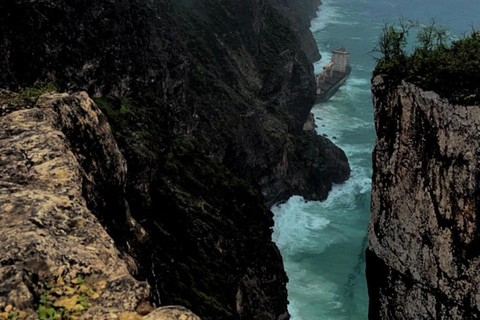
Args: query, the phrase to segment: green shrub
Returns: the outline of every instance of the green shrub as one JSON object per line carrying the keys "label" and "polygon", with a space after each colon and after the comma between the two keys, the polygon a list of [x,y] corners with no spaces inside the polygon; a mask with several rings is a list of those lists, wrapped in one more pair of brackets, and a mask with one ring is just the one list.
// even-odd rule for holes
{"label": "green shrub", "polygon": [[51,82],[48,82],[36,81],[32,87],[21,88],[19,91],[19,96],[26,101],[30,102],[34,102],[37,101],[40,96],[45,93],[52,92],[57,90],[56,86]]}
{"label": "green shrub", "polygon": [[418,29],[417,40],[412,53],[407,53],[406,49],[410,30],[418,27],[412,23],[405,23],[402,19],[398,25],[386,25],[374,51],[380,54],[373,74],[387,74],[390,80],[397,82],[404,80],[413,83],[426,90],[431,90],[450,100],[452,103],[468,105],[480,105],[480,63],[480,31],[473,29],[470,34],[464,36],[460,39],[452,41],[448,38],[446,29],[437,26],[434,20],[430,25]]}

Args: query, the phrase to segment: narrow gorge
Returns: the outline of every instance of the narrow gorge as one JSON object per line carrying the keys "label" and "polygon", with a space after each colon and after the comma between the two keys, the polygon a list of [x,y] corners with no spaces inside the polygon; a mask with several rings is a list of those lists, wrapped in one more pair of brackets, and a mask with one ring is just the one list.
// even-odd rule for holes
{"label": "narrow gorge", "polygon": [[[480,33],[472,31],[473,37],[461,36],[480,15],[480,7],[474,1],[352,0],[100,0],[0,0],[0,249],[0,320],[40,319],[145,320],[309,320],[480,319],[478,184],[480,77]],[[372,51],[383,32],[395,30],[384,27],[402,15],[427,26],[432,16],[450,30],[432,29],[447,40],[430,41],[421,32],[398,38],[397,49],[419,34],[424,46],[411,47],[418,59],[399,49],[392,60],[372,59]],[[330,59],[330,51],[344,46],[348,50],[352,69],[349,79],[328,102],[316,104],[315,76]]]}
{"label": "narrow gorge", "polygon": [[[351,175],[346,155],[327,138],[302,130],[316,97],[312,61],[320,57],[308,27],[319,3],[315,1],[277,1],[257,0],[247,4],[230,1],[105,0],[88,3],[80,0],[46,1],[9,0],[0,2],[0,84],[1,184],[0,239],[4,252],[0,260],[0,318],[49,319],[53,317],[89,319],[158,319],[177,317],[192,319],[288,319],[286,277],[279,251],[271,239],[273,216],[266,206],[297,193],[308,199],[325,199],[333,184],[343,182]],[[190,309],[160,307],[177,304]]]}

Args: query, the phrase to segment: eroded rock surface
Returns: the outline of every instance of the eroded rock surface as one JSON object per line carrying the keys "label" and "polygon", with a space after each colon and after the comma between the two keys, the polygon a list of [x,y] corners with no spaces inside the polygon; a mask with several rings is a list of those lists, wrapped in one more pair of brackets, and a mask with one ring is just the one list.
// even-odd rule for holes
{"label": "eroded rock surface", "polygon": [[372,215],[369,230],[369,246],[367,252],[367,272],[370,300],[369,319],[480,319],[480,263],[479,196],[480,108],[476,106],[453,106],[433,92],[425,92],[415,86],[405,82],[397,86],[388,83],[388,79],[377,76],[371,84],[374,98],[377,141],[373,157],[374,169],[372,192]]}
{"label": "eroded rock surface", "polygon": [[[0,310],[9,305],[35,314],[44,284],[55,284],[60,276],[67,284],[79,277],[85,278],[87,284],[98,287],[99,296],[92,300],[92,306],[84,315],[84,319],[100,319],[110,312],[134,311],[140,303],[149,300],[149,288],[146,282],[139,282],[133,278],[112,239],[89,209],[82,188],[87,185],[84,181],[89,179],[88,184],[95,184],[93,177],[103,170],[117,173],[109,178],[113,188],[119,188],[125,178],[126,166],[104,117],[85,93],[73,94],[49,94],[42,96],[35,107],[13,110],[0,118],[0,181],[1,185],[0,200],[0,241],[2,248],[0,259]],[[85,142],[89,148],[102,150],[104,158],[84,159],[80,149],[75,149],[71,134],[79,129],[91,138]],[[80,164],[90,160],[90,171]]]}
{"label": "eroded rock surface", "polygon": [[[132,259],[121,253],[98,219],[90,209],[98,210],[101,206],[97,201],[105,191],[101,188],[110,188],[118,191],[121,198],[126,176],[126,163],[117,146],[106,119],[86,93],[70,94],[45,94],[35,102],[31,101],[30,106],[15,94],[2,91],[0,99],[2,114],[0,122],[0,240],[2,251],[0,258],[0,318],[16,313],[24,318],[37,319],[39,306],[62,308],[72,311],[80,308],[78,315],[81,319],[101,319],[126,318],[129,313],[141,319],[137,311],[149,309],[150,287],[146,282],[136,280],[131,273],[136,267]],[[119,216],[126,215],[125,211],[119,210],[113,213]],[[89,305],[87,310],[79,303],[82,299]],[[166,317],[160,318],[151,315],[148,319],[176,319]],[[173,307],[176,312],[188,312]],[[43,294],[51,303],[44,302]],[[80,146],[79,139],[83,139],[84,144]]]}
{"label": "eroded rock surface", "polygon": [[[303,128],[315,99],[315,81],[308,51],[300,38],[301,32],[312,40],[307,26],[318,5],[316,0],[289,1],[133,0],[118,1],[44,0],[0,1],[0,81],[0,87],[17,90],[34,85],[38,79],[53,83],[61,92],[87,91],[107,117],[119,147],[128,165],[127,175],[115,155],[105,154],[103,144],[98,145],[92,126],[75,126],[77,113],[58,113],[69,124],[63,132],[81,169],[82,195],[88,208],[111,236],[130,273],[141,279],[147,279],[152,289],[150,298],[157,304],[183,304],[204,319],[234,319],[282,320],[288,318],[286,285],[287,279],[280,254],[271,239],[273,213],[264,206],[298,194],[310,199],[324,199],[335,182],[340,183],[349,177],[350,171],[345,154],[326,138],[305,132]],[[289,19],[289,12],[295,12],[294,20]],[[15,111],[10,105],[4,112]]]}

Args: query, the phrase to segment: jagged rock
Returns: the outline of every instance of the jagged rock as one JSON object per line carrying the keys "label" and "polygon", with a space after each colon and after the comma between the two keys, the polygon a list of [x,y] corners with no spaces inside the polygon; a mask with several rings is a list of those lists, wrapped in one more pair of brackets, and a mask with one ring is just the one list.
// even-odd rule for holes
{"label": "jagged rock", "polygon": [[[63,92],[87,91],[107,115],[120,148],[128,163],[127,176],[116,150],[104,149],[103,139],[97,141],[95,125],[76,126],[78,114],[66,107],[57,111],[67,126],[63,132],[79,165],[81,194],[89,210],[110,234],[130,274],[148,279],[155,304],[184,304],[204,319],[246,319],[275,320],[288,318],[287,305],[286,278],[280,254],[271,239],[272,214],[264,205],[298,194],[310,199],[324,199],[333,182],[339,183],[348,178],[350,170],[344,153],[325,138],[303,132],[303,127],[315,99],[313,68],[292,25],[269,0],[238,1],[182,0],[69,1],[63,0],[0,0],[0,78],[0,87],[18,88],[31,86],[38,79],[51,81]],[[0,109],[1,114],[16,112],[14,103]],[[310,1],[301,1],[309,8],[314,12]]]}
{"label": "jagged rock", "polygon": [[373,157],[372,214],[369,230],[369,246],[367,252],[367,274],[370,300],[369,319],[480,319],[480,229],[479,203],[480,110],[478,106],[453,106],[433,92],[426,92],[411,84],[404,82],[397,86],[389,83],[388,77],[377,76],[372,81],[377,139]]}
{"label": "jagged rock", "polygon": [[[97,286],[99,295],[90,301],[91,307],[83,314],[82,319],[104,319],[109,312],[135,311],[137,305],[149,299],[149,285],[133,278],[112,239],[89,209],[84,194],[88,185],[98,183],[93,179],[101,172],[117,173],[110,177],[111,188],[116,189],[124,182],[126,174],[125,161],[119,151],[106,119],[85,93],[69,95],[50,93],[42,96],[34,106],[12,110],[7,114],[0,117],[0,208],[0,241],[2,248],[0,259],[0,310],[9,304],[17,309],[35,314],[38,307],[40,295],[46,290],[44,285],[65,285],[80,277],[90,286]],[[83,132],[85,146],[98,156],[88,159],[76,140],[78,131]],[[62,295],[53,306],[73,307],[78,303]]]}
{"label": "jagged rock", "polygon": [[[279,253],[271,239],[272,214],[244,181],[240,180],[212,160],[198,154],[186,144],[175,151],[174,171],[163,171],[164,178],[149,186],[153,191],[152,207],[163,209],[152,213],[135,211],[143,225],[134,220],[125,201],[130,198],[125,193],[126,165],[104,116],[86,94],[46,94],[25,106],[17,94],[4,94],[0,104],[12,106],[0,119],[2,160],[0,170],[2,184],[0,226],[0,241],[6,244],[1,260],[0,308],[12,304],[15,309],[35,314],[42,294],[54,297],[52,303],[55,308],[84,309],[77,301],[84,295],[90,306],[82,315],[82,319],[137,318],[148,311],[144,304],[151,298],[149,286],[134,279],[131,274],[153,272],[149,279],[163,302],[184,300],[211,317],[236,318],[241,315],[253,319],[275,319],[286,314],[286,277]],[[200,304],[207,298],[214,302]],[[234,288],[231,292],[221,288]],[[133,260],[126,252],[133,254]]]}
{"label": "jagged rock", "polygon": [[310,113],[309,117],[308,117],[306,122],[305,123],[303,127],[303,130],[309,132],[315,132],[315,128],[317,127],[315,123],[315,119],[313,113]]}
{"label": "jagged rock", "polygon": [[[93,97],[112,95],[117,97],[134,96],[145,102],[144,97],[154,97],[159,104],[157,124],[164,132],[153,132],[161,144],[166,144],[165,138],[196,139],[202,152],[213,157],[236,174],[248,180],[269,203],[284,200],[293,194],[312,197],[296,187],[298,180],[309,181],[309,171],[288,170],[292,164],[303,158],[296,153],[302,148],[296,144],[315,99],[315,84],[313,68],[307,56],[312,60],[312,48],[316,48],[308,21],[316,15],[319,0],[258,0],[247,2],[231,0],[213,4],[210,0],[161,0],[93,1],[13,0],[0,2],[0,51],[0,61],[0,87],[30,86],[38,79],[54,81],[60,90],[73,91],[86,90]],[[332,188],[326,184],[309,188]],[[317,199],[323,199],[327,194],[320,194]],[[309,43],[310,49],[305,49],[305,43]],[[143,126],[154,126],[147,122]],[[303,162],[294,165],[305,166]]]}

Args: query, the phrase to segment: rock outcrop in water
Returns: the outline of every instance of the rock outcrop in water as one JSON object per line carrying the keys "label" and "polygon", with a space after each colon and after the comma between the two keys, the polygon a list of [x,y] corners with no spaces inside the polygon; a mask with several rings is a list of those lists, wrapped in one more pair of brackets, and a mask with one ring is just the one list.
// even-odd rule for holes
{"label": "rock outcrop in water", "polygon": [[[298,193],[310,199],[325,199],[333,182],[340,183],[349,177],[350,171],[345,154],[327,139],[302,130],[315,98],[313,70],[298,35],[308,32],[281,14],[285,4],[272,5],[270,1],[151,0],[97,1],[10,0],[0,2],[0,82],[0,87],[16,90],[33,85],[38,80],[54,83],[60,92],[88,92],[42,96],[38,102],[20,100],[17,107],[4,101],[5,111],[0,116],[12,126],[24,126],[18,118],[11,120],[17,112],[35,115],[31,123],[35,138],[28,141],[34,149],[42,144],[41,154],[14,154],[27,167],[35,165],[34,156],[48,164],[49,155],[58,156],[60,146],[66,155],[65,178],[71,173],[70,187],[76,192],[69,200],[92,226],[81,240],[68,238],[70,232],[77,236],[75,227],[66,222],[65,231],[54,214],[76,221],[69,210],[51,213],[44,224],[45,229],[28,221],[12,220],[12,232],[19,234],[22,224],[48,234],[53,233],[52,256],[65,254],[57,251],[55,232],[66,232],[65,249],[77,241],[83,253],[83,241],[115,242],[104,251],[116,257],[119,267],[113,270],[129,281],[132,287],[142,291],[124,311],[133,311],[143,299],[157,305],[184,305],[205,319],[246,319],[279,320],[288,318],[286,279],[280,254],[271,239],[272,213],[264,206]],[[27,287],[41,276],[24,270],[22,250],[11,250],[12,259],[2,260],[2,268],[12,266],[20,280],[0,293],[0,300],[25,284],[32,296],[29,307],[36,308],[40,304],[39,287]],[[79,273],[89,281],[90,270],[77,269],[75,262],[82,259],[73,257],[59,260],[43,274],[41,280],[51,281],[64,262],[67,281]],[[36,180],[47,181],[54,188],[63,181],[62,175],[47,178],[30,170],[26,177],[16,176],[10,167],[11,183],[37,190]],[[41,131],[54,129],[65,134],[64,145],[42,140]],[[300,2],[302,7],[293,8],[294,2],[287,3],[295,13],[316,5],[309,1]],[[43,205],[55,209],[55,198],[47,194]],[[5,149],[12,148],[18,139],[5,139],[1,142]],[[99,122],[84,120],[89,113],[98,115]],[[37,259],[35,246],[25,243],[31,255]],[[22,131],[6,131],[5,135],[26,134]],[[44,103],[56,98],[48,112]],[[92,263],[100,253],[91,249]],[[108,120],[114,139],[106,133]],[[125,298],[133,290],[127,284]],[[78,104],[90,106],[88,113]],[[12,208],[21,215],[22,206]],[[97,110],[96,105],[101,108],[107,120]]]}
{"label": "rock outcrop in water", "polygon": [[404,82],[399,85],[391,85],[386,77],[378,76],[373,79],[372,86],[374,100],[377,141],[373,157],[374,171],[372,191],[372,215],[369,230],[369,246],[367,252],[367,275],[370,299],[369,319],[480,319],[480,237],[478,209],[480,197],[479,188],[480,178],[479,174],[480,108],[476,106],[463,106],[453,105],[432,92],[426,92],[411,84]]}

